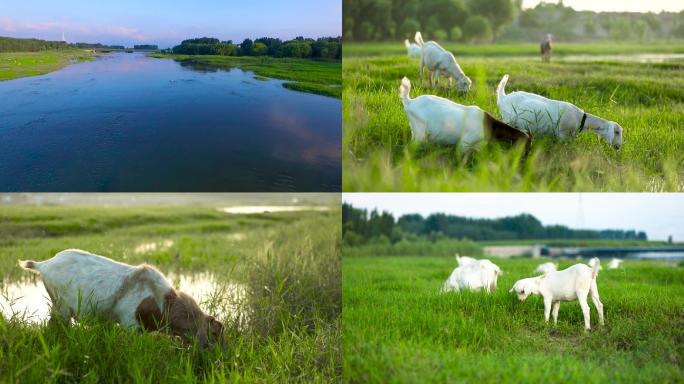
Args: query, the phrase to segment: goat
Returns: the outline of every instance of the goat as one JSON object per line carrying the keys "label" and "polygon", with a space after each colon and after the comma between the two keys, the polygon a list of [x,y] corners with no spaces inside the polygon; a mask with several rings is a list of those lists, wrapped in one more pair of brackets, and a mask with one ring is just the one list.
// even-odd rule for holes
{"label": "goat", "polygon": [[622,146],[623,128],[615,122],[606,120],[585,112],[571,103],[549,99],[538,95],[520,91],[505,94],[505,87],[510,75],[504,75],[497,88],[497,104],[504,122],[524,131],[533,136],[539,134],[551,134],[563,139],[574,136],[586,130],[594,132],[605,139],[609,144],[618,149]]}
{"label": "goat", "polygon": [[205,314],[189,295],[175,290],[161,272],[149,265],[132,266],[81,250],[69,249],[60,252],[50,259],[43,261],[19,261],[19,265],[23,268],[40,275],[52,303],[51,321],[68,321],[85,313],[95,313],[107,316],[127,328],[167,331],[188,343],[192,337],[197,338],[201,347],[205,347],[218,339],[222,331],[222,324],[213,317]]}
{"label": "goat", "polygon": [[439,76],[443,73],[449,80],[449,86],[453,86],[453,80],[455,79],[458,92],[467,92],[472,84],[472,81],[465,74],[457,62],[453,54],[447,51],[434,41],[424,42],[421,35],[418,31],[415,36],[415,41],[421,48],[420,79],[422,84],[424,69],[426,66],[428,70],[428,77],[430,85],[433,86],[433,73],[434,75],[435,84],[439,85]]}
{"label": "goat", "polygon": [[545,319],[548,323],[552,305],[554,323],[556,325],[560,301],[579,301],[584,317],[586,331],[590,329],[590,309],[587,303],[587,297],[590,292],[592,300],[598,312],[600,324],[604,325],[603,305],[600,300],[596,280],[600,267],[600,262],[596,258],[592,268],[584,264],[577,264],[563,270],[549,273],[541,276],[518,280],[508,292],[515,292],[519,300],[524,301],[530,294],[540,294],[544,299]]}

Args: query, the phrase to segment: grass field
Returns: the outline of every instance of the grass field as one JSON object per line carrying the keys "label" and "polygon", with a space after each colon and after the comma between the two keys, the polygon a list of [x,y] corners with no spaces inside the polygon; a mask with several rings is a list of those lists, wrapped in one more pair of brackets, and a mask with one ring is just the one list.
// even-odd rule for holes
{"label": "grass field", "polygon": [[[76,247],[132,264],[149,262],[165,273],[211,273],[220,284],[241,284],[245,294],[236,300],[217,288],[201,306],[224,323],[222,342],[212,349],[203,351],[159,334],[130,332],[110,322],[87,319],[67,327],[30,323],[21,315],[0,317],[0,381],[13,383],[82,382],[190,383],[195,382],[336,382],[341,374],[341,363],[339,319],[341,307],[339,248],[340,212],[336,207],[324,212],[312,211],[229,215],[209,206],[71,207],[0,207],[0,271],[4,277],[2,284],[8,284],[23,277],[36,278],[16,265],[17,259],[45,260],[61,249]],[[140,244],[166,244],[155,249],[149,247],[139,252]],[[225,308],[234,308],[230,314]]]}
{"label": "grass field", "polygon": [[70,64],[93,60],[94,54],[84,52],[83,50],[60,50],[58,51],[24,52],[18,52],[0,53],[0,81],[9,80],[24,77],[42,75],[62,68]]}
{"label": "grass field", "polygon": [[[493,260],[504,272],[494,293],[472,292],[440,294],[439,289],[456,265],[452,257],[369,257],[349,258],[343,257],[343,375],[346,382],[361,383],[461,382],[465,383],[552,382],[643,382],[674,383],[684,381],[684,267],[673,267],[645,261],[628,261],[618,270],[602,270],[597,279],[606,318],[606,327],[599,327],[595,307],[591,307],[592,331],[584,333],[582,313],[577,302],[563,303],[560,308],[557,326],[544,323],[543,303],[539,296],[533,296],[521,303],[508,290],[517,279],[530,276],[535,266],[546,260],[519,259]],[[560,261],[560,269],[575,263]]]}
{"label": "grass field", "polygon": [[289,89],[339,98],[341,97],[341,63],[337,61],[324,61],[287,58],[255,57],[235,57],[204,55],[178,55],[150,54],[149,56],[157,58],[170,58],[175,60],[228,69],[236,67],[255,72],[257,80],[262,80],[266,77],[287,80],[282,86]]}
{"label": "grass field", "polygon": [[[419,60],[406,57],[401,45],[373,44],[346,44],[343,62],[343,191],[684,191],[684,130],[684,58],[658,63],[641,63],[596,57],[596,61],[555,59],[551,64],[541,64],[538,57],[524,57],[532,52],[532,45],[476,46],[449,45],[464,71],[474,82],[470,92],[464,95],[441,88],[437,90],[421,86],[418,78]],[[489,144],[466,162],[454,148],[412,143],[410,128],[398,95],[398,87],[402,76],[408,76],[412,83],[411,97],[427,94],[435,94],[465,105],[476,105],[500,118],[496,104],[495,89],[502,76],[507,73],[511,75],[506,91],[523,90],[574,103],[586,111],[617,122],[625,129],[623,147],[616,151],[594,134],[586,133],[570,141],[560,142],[551,138],[536,137],[529,155],[525,157],[523,148],[505,148]],[[573,45],[567,48],[559,44],[557,51],[572,54],[581,52],[610,54],[643,52],[682,53],[682,47],[659,45],[649,47],[610,45]]]}

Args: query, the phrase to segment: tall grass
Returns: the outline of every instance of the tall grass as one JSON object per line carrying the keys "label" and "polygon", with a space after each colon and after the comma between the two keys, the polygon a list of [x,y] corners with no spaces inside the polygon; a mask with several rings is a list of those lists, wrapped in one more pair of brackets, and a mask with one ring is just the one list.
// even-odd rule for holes
{"label": "tall grass", "polygon": [[[343,262],[343,318],[344,380],[351,383],[512,382],[681,382],[684,378],[681,367],[684,362],[684,268],[643,261],[628,261],[619,270],[604,270],[599,273],[598,285],[606,316],[606,327],[599,327],[595,308],[591,309],[593,331],[584,332],[582,313],[577,302],[561,303],[558,325],[545,324],[542,300],[536,295],[521,303],[508,290],[517,279],[530,276],[537,265],[548,260],[516,259],[491,259],[505,271],[494,293],[472,292],[440,294],[438,290],[456,265],[452,257],[344,257]],[[576,262],[560,261],[560,269]]]}
{"label": "tall grass", "polygon": [[[345,191],[678,191],[684,190],[684,131],[678,128],[684,125],[684,61],[652,64],[602,61],[590,62],[556,62],[545,65],[534,59],[523,59],[458,57],[459,63],[475,84],[468,94],[462,95],[452,90],[422,87],[418,77],[418,61],[403,56],[345,57],[343,64],[343,187]],[[412,143],[410,128],[397,92],[400,78],[407,75],[412,82],[411,98],[426,94],[436,94],[465,105],[475,105],[499,117],[494,89],[505,72],[511,75],[506,91],[523,90],[574,103],[586,111],[617,122],[625,128],[623,149],[615,150],[593,133],[585,133],[573,140],[563,141],[536,136],[531,151],[526,157],[523,148],[505,148],[489,144],[465,163],[456,148]]]}
{"label": "tall grass", "polygon": [[[179,382],[334,382],[340,379],[341,367],[339,318],[341,310],[340,269],[340,212],[337,206],[326,212],[291,212],[250,215],[225,215],[211,207],[42,207],[0,207],[0,267],[7,282],[27,274],[15,266],[18,258],[46,259],[63,248],[79,247],[133,264],[150,262],[165,272],[210,272],[222,284],[240,284],[245,294],[235,298],[220,289],[201,305],[224,322],[224,333],[220,343],[208,350],[185,346],[165,335],[145,332],[131,332],[103,319],[83,319],[69,326],[28,323],[21,315],[0,319],[0,382],[42,383],[49,382],[132,382],[140,383]],[[138,244],[172,238],[173,246],[140,254],[133,251]],[[229,307],[234,313],[220,311]]]}

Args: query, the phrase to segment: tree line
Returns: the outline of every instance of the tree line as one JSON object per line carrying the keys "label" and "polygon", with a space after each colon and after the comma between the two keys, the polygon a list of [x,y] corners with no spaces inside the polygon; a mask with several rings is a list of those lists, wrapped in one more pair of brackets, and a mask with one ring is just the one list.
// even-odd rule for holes
{"label": "tree line", "polygon": [[5,37],[0,37],[0,52],[11,52],[34,51],[53,50],[68,49],[69,47],[65,42],[59,41],[48,41],[36,39],[24,39]]}
{"label": "tree line", "polygon": [[522,0],[343,0],[343,28],[345,41],[371,41],[412,39],[416,31],[421,31],[426,38],[439,41],[488,42],[493,40],[502,41],[538,41],[545,33],[551,33],[560,41],[583,41],[604,40],[637,41],[660,40],[675,38],[684,38],[684,12],[641,13],[577,11],[560,3],[540,3],[533,8],[522,10]]}
{"label": "tree line", "polygon": [[341,59],[342,52],[341,37],[327,37],[315,39],[300,37],[286,41],[276,38],[263,37],[254,40],[246,39],[241,44],[235,44],[231,40],[221,41],[215,38],[205,37],[185,40],[181,44],[162,52],[178,54],[199,55],[246,56],[296,57],[301,58]]}
{"label": "tree line", "polygon": [[601,239],[624,240],[648,240],[646,233],[632,230],[579,230],[560,225],[544,225],[535,217],[529,214],[493,219],[472,218],[436,213],[424,217],[418,214],[407,214],[395,219],[391,213],[365,210],[356,208],[344,202],[342,209],[342,220],[343,240],[350,245],[367,243],[375,240],[381,240],[396,243],[406,238],[417,238],[434,240],[438,238],[465,239],[476,241],[542,239]]}
{"label": "tree line", "polygon": [[146,44],[142,45],[134,45],[134,49],[137,50],[152,50],[156,51],[158,50],[158,46],[156,45],[151,45]]}
{"label": "tree line", "polygon": [[31,39],[4,37],[0,37],[0,52],[34,52],[48,50],[82,49],[118,50],[122,50],[126,47],[119,45],[105,45],[98,43],[72,43],[68,44],[62,41],[49,41],[37,39]]}

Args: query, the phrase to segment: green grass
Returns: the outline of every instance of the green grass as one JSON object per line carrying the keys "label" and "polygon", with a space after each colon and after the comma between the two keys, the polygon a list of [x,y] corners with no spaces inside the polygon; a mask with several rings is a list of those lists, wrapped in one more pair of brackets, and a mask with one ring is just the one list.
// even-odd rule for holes
{"label": "green grass", "polygon": [[337,61],[324,61],[289,58],[254,57],[236,57],[205,55],[177,55],[151,54],[147,56],[158,58],[169,58],[192,64],[203,65],[226,69],[237,67],[254,72],[257,76],[286,80],[283,86],[288,89],[338,98],[341,98],[341,63]]}
{"label": "green grass", "polygon": [[[612,382],[682,382],[684,358],[684,268],[643,261],[628,261],[618,270],[602,270],[597,279],[606,318],[606,327],[598,327],[596,308],[591,307],[592,331],[584,333],[582,313],[577,302],[562,303],[557,326],[544,323],[542,299],[536,295],[521,303],[508,290],[517,279],[530,276],[536,265],[547,260],[517,259],[493,260],[504,272],[494,293],[474,292],[440,294],[438,290],[456,265],[452,257],[380,257],[348,258],[343,259],[343,376],[345,381],[356,383],[462,382],[467,383],[496,382],[578,382],[589,383]],[[560,261],[560,269],[576,262]]]}
{"label": "green grass", "polygon": [[[17,259],[43,260],[66,248],[76,247],[134,264],[149,262],[164,272],[190,273],[211,272],[220,283],[237,282],[245,287],[245,297],[236,302],[217,291],[203,306],[225,323],[222,343],[209,350],[189,347],[158,333],[130,332],[110,322],[86,318],[69,327],[29,323],[22,317],[0,318],[0,382],[42,383],[49,382],[132,382],[140,383],[245,382],[336,382],[341,374],[341,363],[339,319],[341,306],[339,247],[340,237],[340,211],[336,208],[326,212],[290,212],[248,215],[228,215],[204,206],[76,207],[0,207],[0,270],[6,283],[23,277],[36,278],[16,266]],[[138,244],[172,239],[172,247],[140,254],[133,251]],[[242,316],[229,316],[219,309],[235,304]]]}
{"label": "green grass", "polygon": [[81,50],[60,50],[58,51],[18,52],[0,53],[0,81],[9,80],[24,77],[41,75],[58,70],[70,64],[93,60],[94,54],[85,52]]}
{"label": "green grass", "polygon": [[[457,56],[459,63],[474,83],[469,93],[462,95],[450,90],[421,87],[418,76],[419,60],[391,54],[396,51],[387,47],[386,55],[377,57],[354,57],[353,52],[363,51],[365,45],[346,45],[343,63],[343,191],[684,191],[684,131],[680,129],[684,124],[684,60],[648,64],[615,61],[569,62],[558,60],[545,66],[535,58]],[[525,158],[523,148],[505,148],[490,144],[466,161],[454,148],[412,143],[410,128],[397,91],[401,77],[408,76],[412,83],[411,97],[427,94],[436,94],[465,105],[476,105],[500,118],[496,103],[495,88],[505,72],[511,75],[506,91],[523,90],[574,103],[586,111],[617,122],[624,128],[623,148],[616,151],[594,134],[585,133],[573,140],[562,142],[550,138],[536,137],[529,155]],[[497,46],[476,47],[469,50],[491,53]],[[667,45],[667,50],[681,50]],[[526,46],[516,46],[523,52]]]}
{"label": "green grass", "polygon": [[[568,55],[613,55],[651,53],[669,54],[674,53],[684,53],[684,45],[665,42],[657,42],[648,44],[628,43],[573,43],[559,42],[554,45],[553,52],[553,57],[562,57]],[[474,45],[459,43],[451,43],[447,42],[440,45],[452,52],[458,57],[463,56],[533,56],[538,59],[539,53],[539,43],[516,43],[479,44]],[[397,42],[363,43],[344,43],[344,57],[395,55],[401,56],[406,54],[406,49],[401,41]]]}

